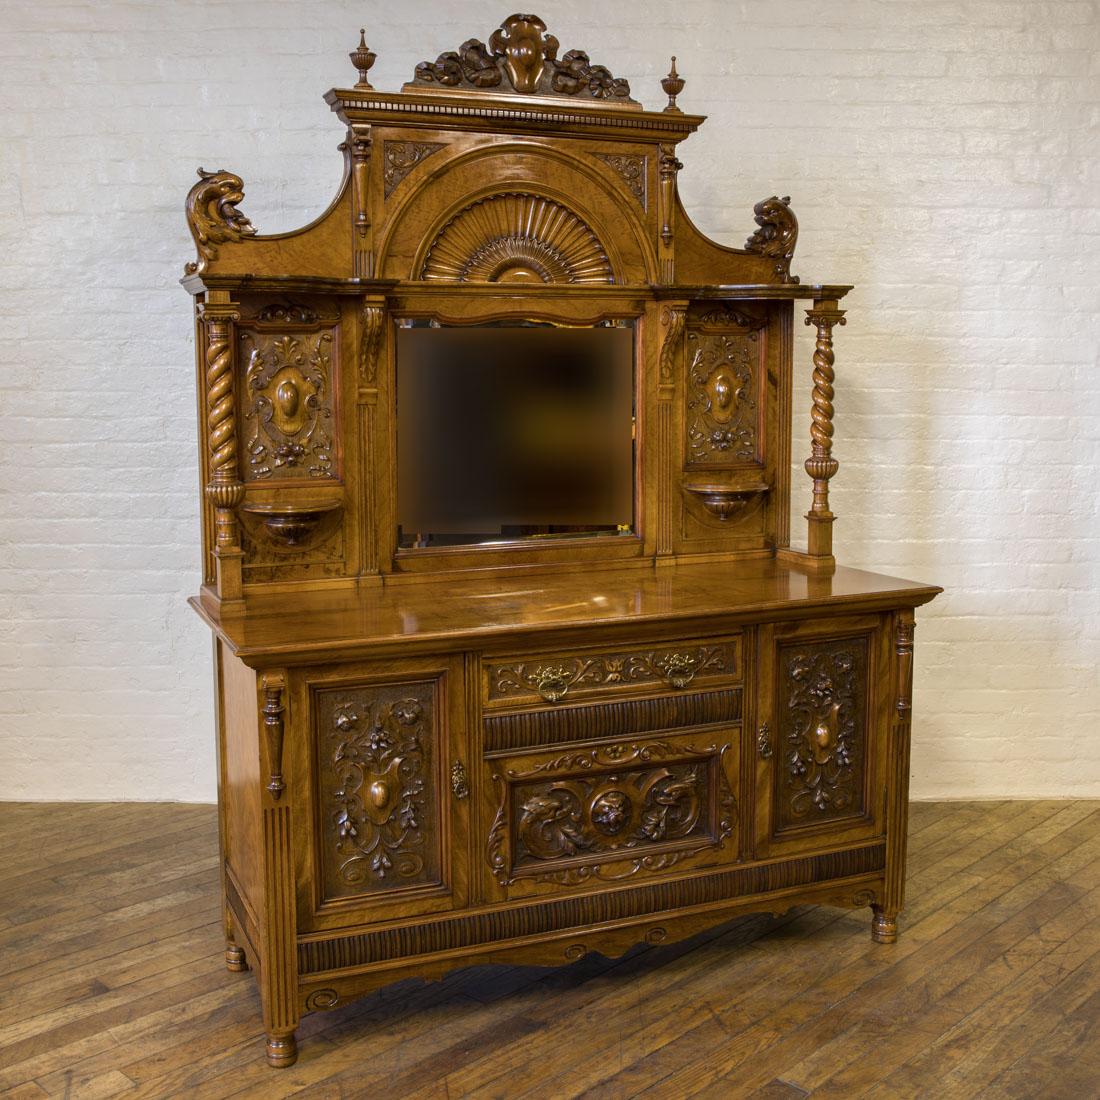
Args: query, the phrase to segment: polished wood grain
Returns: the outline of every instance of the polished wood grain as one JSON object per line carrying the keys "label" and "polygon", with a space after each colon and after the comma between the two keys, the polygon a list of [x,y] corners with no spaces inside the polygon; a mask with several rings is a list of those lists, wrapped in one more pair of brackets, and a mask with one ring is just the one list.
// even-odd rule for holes
{"label": "polished wood grain", "polygon": [[[847,284],[803,281],[792,271],[800,227],[789,197],[775,193],[746,210],[744,247],[721,246],[696,230],[678,197],[681,146],[706,120],[683,110],[692,86],[685,62],[658,82],[668,105],[647,111],[615,63],[562,44],[539,16],[514,14],[481,38],[435,42],[400,91],[374,90],[366,30],[348,55],[358,80],[324,96],[343,129],[343,176],[326,211],[295,231],[263,235],[245,214],[245,182],[231,170],[200,171],[183,204],[196,253],[181,282],[193,299],[199,396],[203,577],[194,605],[214,632],[225,967],[257,983],[270,1065],[290,1068],[302,1038],[329,1034],[319,1016],[406,978],[439,978],[473,963],[550,964],[679,941],[747,912],[785,913],[797,903],[865,910],[879,945],[897,941],[904,892],[914,614],[939,588],[836,566],[829,488],[841,465],[833,450],[836,348]],[[422,445],[398,419],[400,330],[490,325],[620,329],[632,349],[632,522],[477,537],[461,546],[399,536],[398,466]],[[792,464],[797,444],[812,485],[805,551],[792,546]],[[811,368],[793,362],[797,302],[818,334]],[[811,422],[796,433],[790,421],[796,387],[811,391]],[[504,434],[530,434],[529,424],[502,406],[493,411]],[[603,480],[602,458],[581,476]]]}
{"label": "polished wood grain", "polygon": [[616,960],[590,956],[565,968],[490,966],[456,971],[440,982],[407,982],[301,1022],[302,1058],[293,1070],[276,1075],[254,1056],[263,1039],[257,989],[249,974],[225,974],[214,807],[153,804],[7,804],[0,807],[1,889],[7,903],[0,928],[0,1095],[11,1097],[421,1096],[426,1097],[909,1097],[1080,1100],[1097,1095],[1100,1064],[1100,805],[1096,802],[917,803],[912,805],[906,937],[886,948],[868,941],[861,914],[822,907],[796,907],[783,916],[745,916],[674,945],[638,947]]}

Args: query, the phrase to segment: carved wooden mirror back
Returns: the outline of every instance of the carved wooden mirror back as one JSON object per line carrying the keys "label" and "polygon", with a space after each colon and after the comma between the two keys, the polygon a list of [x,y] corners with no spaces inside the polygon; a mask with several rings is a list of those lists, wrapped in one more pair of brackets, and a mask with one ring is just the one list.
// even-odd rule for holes
{"label": "carved wooden mirror back", "polygon": [[364,575],[509,564],[504,548],[440,561],[397,545],[395,327],[408,324],[546,323],[579,327],[628,322],[635,331],[635,523],[625,539],[529,544],[522,561],[566,562],[585,555],[626,559],[785,551],[789,544],[792,303],[812,299],[807,321],[817,327],[809,472],[814,481],[808,555],[824,567],[832,563],[828,481],[832,476],[833,326],[845,323],[837,303],[849,287],[801,285],[790,269],[799,231],[788,197],[770,196],[753,207],[755,227],[741,249],[710,242],[689,220],[677,195],[678,146],[705,121],[676,103],[686,85],[675,64],[660,83],[668,104],[651,112],[631,97],[629,83],[580,49],[563,50],[539,16],[516,13],[483,41],[473,38],[420,64],[399,92],[378,92],[368,81],[375,57],[364,36],[349,55],[359,77],[352,89],[328,91],[326,99],[345,127],[343,181],[325,214],[298,232],[264,236],[241,210],[245,188],[238,174],[201,169],[185,207],[197,254],[182,280],[195,297],[203,338],[198,355],[208,441],[204,453],[206,581],[221,599],[240,599],[251,584],[353,580]]}

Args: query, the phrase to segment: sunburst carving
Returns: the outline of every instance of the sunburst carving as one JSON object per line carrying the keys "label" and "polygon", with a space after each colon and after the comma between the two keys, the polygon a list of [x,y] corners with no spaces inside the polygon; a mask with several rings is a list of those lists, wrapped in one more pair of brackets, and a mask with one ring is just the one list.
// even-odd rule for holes
{"label": "sunburst carving", "polygon": [[572,211],[552,200],[525,193],[505,193],[481,199],[464,208],[444,225],[426,255],[421,278],[465,282],[525,282],[603,284],[615,282],[607,253],[590,227]]}

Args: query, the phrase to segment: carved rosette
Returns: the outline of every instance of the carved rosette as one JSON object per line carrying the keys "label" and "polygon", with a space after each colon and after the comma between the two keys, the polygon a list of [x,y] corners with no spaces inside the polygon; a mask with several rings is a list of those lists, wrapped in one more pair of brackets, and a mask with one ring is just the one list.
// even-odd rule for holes
{"label": "carved rosette", "polygon": [[642,205],[643,209],[647,209],[647,168],[648,158],[642,155],[624,154],[606,154],[596,153],[596,157],[608,165],[618,174],[629,191]]}
{"label": "carved rosette", "polygon": [[[611,745],[556,757],[525,771],[493,775],[502,796],[488,843],[487,858],[497,880],[504,886],[522,876],[571,886],[595,877],[614,881],[644,870],[661,870],[703,849],[721,847],[735,827],[736,806],[721,761],[729,746],[687,747],[666,742]],[[718,805],[712,805],[715,773],[717,769]],[[505,852],[505,840],[510,836],[510,858]]]}
{"label": "carved rosette", "polygon": [[748,252],[761,254],[774,260],[774,269],[781,282],[798,284],[799,278],[790,276],[790,266],[794,254],[798,233],[797,220],[790,206],[790,197],[773,196],[754,205],[755,220],[759,228],[748,238],[745,247]]}
{"label": "carved rosette", "polygon": [[333,442],[328,430],[332,419],[332,332],[325,330],[314,333],[264,333],[249,331],[242,332],[242,345],[248,356],[244,380],[247,433],[245,444],[248,458],[247,473],[248,480],[331,477],[333,473]]}
{"label": "carved rosette", "polygon": [[759,345],[756,331],[736,333],[690,332],[687,338],[689,358],[686,404],[687,415],[686,462],[688,466],[725,467],[755,462],[758,458],[759,384]]}
{"label": "carved rosette", "polygon": [[423,683],[318,691],[315,708],[321,733],[324,879],[327,896],[336,897],[435,883],[440,878],[438,791],[432,745],[435,698],[433,684]]}
{"label": "carved rosette", "polygon": [[575,213],[555,201],[528,193],[510,192],[476,200],[453,216],[440,230],[425,255],[420,278],[464,282],[514,282],[596,284],[614,283],[614,277],[606,251],[590,227]]}
{"label": "carved rosette", "polygon": [[546,25],[537,15],[516,14],[509,17],[490,37],[488,46],[476,38],[467,40],[457,50],[443,53],[433,62],[425,61],[416,66],[415,80],[420,83],[483,91],[497,89],[525,94],[576,96],[634,104],[627,81],[614,77],[606,67],[592,64],[585,51],[571,50],[558,59],[559,41],[546,32]]}
{"label": "carved rosette", "polygon": [[243,182],[239,176],[223,170],[209,172],[199,167],[198,172],[200,179],[191,189],[186,199],[185,208],[187,221],[199,254],[199,261],[185,265],[185,274],[201,273],[206,270],[209,261],[217,258],[219,244],[240,241],[243,237],[256,235],[256,230],[246,216],[237,209],[237,204],[244,199]]}
{"label": "carved rosette", "polygon": [[866,746],[866,701],[868,678],[868,645],[866,637],[785,647],[781,648],[781,694],[779,711],[783,725],[784,760],[780,762],[778,784],[778,824],[781,829],[862,813]]}
{"label": "carved rosette", "polygon": [[383,183],[384,195],[386,199],[412,169],[433,154],[446,147],[442,142],[385,141],[383,147]]}

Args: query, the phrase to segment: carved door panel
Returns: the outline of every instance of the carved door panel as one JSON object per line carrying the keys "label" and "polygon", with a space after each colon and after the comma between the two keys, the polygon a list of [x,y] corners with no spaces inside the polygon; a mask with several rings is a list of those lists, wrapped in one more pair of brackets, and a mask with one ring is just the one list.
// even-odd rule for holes
{"label": "carved door panel", "polygon": [[655,874],[731,863],[738,859],[739,809],[734,793],[738,790],[740,728],[715,726],[693,732],[658,734],[652,737],[576,744],[543,751],[494,755],[485,762],[481,834],[483,878],[488,898],[499,899],[568,891],[621,882],[634,884]]}
{"label": "carved door panel", "polygon": [[308,715],[297,760],[308,775],[308,804],[302,805],[304,873],[299,875],[299,928],[304,931],[447,910],[464,905],[467,898],[468,781],[466,724],[463,718],[461,660],[442,660],[425,662],[406,661],[338,666],[306,671],[296,685],[302,713]]}
{"label": "carved door panel", "polygon": [[820,848],[882,834],[884,821],[884,755],[888,725],[884,679],[889,673],[887,634],[877,617],[844,617],[764,627],[760,633],[758,726],[756,732],[757,790],[756,857]]}

